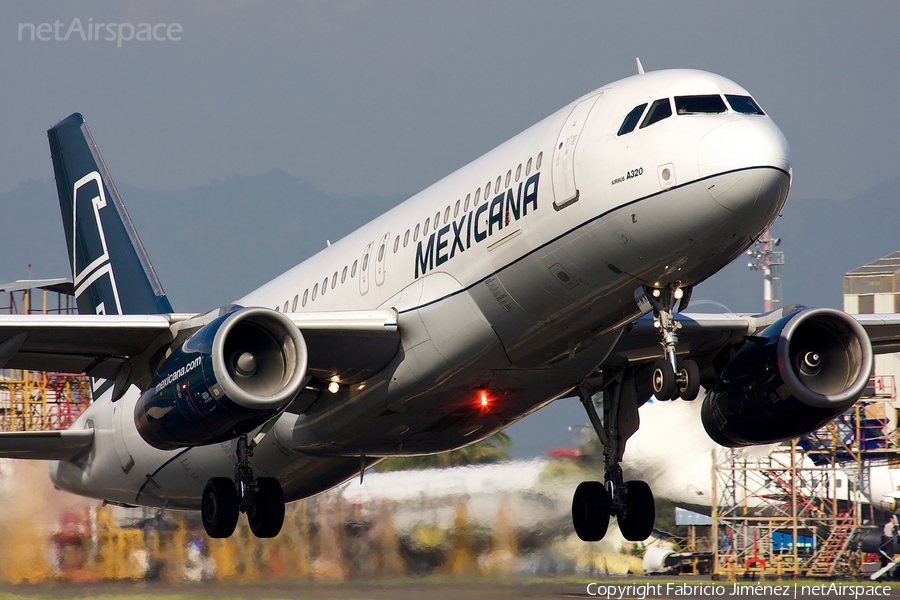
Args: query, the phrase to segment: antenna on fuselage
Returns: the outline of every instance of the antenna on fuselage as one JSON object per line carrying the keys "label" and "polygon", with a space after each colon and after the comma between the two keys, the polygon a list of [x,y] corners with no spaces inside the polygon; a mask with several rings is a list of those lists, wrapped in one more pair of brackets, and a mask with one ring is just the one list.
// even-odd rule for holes
{"label": "antenna on fuselage", "polygon": [[643,75],[644,73],[645,72],[640,59],[639,57],[636,57],[636,61],[638,73],[639,75]]}

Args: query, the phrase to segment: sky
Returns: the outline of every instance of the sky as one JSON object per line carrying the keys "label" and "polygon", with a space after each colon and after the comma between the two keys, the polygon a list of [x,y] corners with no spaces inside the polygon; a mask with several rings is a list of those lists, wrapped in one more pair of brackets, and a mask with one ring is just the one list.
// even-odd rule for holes
{"label": "sky", "polygon": [[[74,111],[83,113],[119,188],[163,192],[200,188],[278,170],[333,197],[403,197],[416,193],[587,92],[636,73],[636,56],[646,69],[697,68],[722,74],[748,89],[783,131],[792,149],[794,176],[789,208],[798,220],[807,206],[848,201],[865,190],[900,177],[900,68],[900,2],[756,1],[750,4],[692,0],[678,2],[386,1],[107,1],[37,2],[11,0],[0,9],[0,104],[6,117],[0,141],[0,196],[30,182],[48,182],[53,178],[45,130]],[[154,246],[154,227],[142,228],[135,215],[154,211],[152,192],[124,198],[147,248]],[[199,285],[196,272],[171,267],[159,272],[168,289]],[[243,261],[268,260],[264,242],[242,247]],[[737,283],[752,278],[752,294],[760,295],[760,275],[731,268]],[[126,38],[146,22],[159,39],[147,41]],[[59,215],[47,214],[47,235],[59,236]],[[311,202],[301,209],[311,222],[321,215],[320,207]],[[363,224],[353,211],[346,211],[345,232]],[[232,240],[212,237],[223,254],[235,252]],[[556,420],[583,423],[578,406]],[[152,222],[157,228],[180,217],[173,211]],[[213,195],[204,194],[211,214],[219,208]],[[25,275],[2,268],[4,282]],[[81,39],[89,26],[101,39]],[[9,224],[0,244],[10,243]]]}
{"label": "sky", "polygon": [[[647,70],[688,67],[714,71],[746,87],[782,128],[794,152],[794,198],[828,200],[850,197],[863,182],[877,183],[897,175],[900,111],[896,110],[899,2],[758,1],[753,3],[688,2],[533,2],[520,0],[483,2],[317,1],[312,2],[156,1],[70,2],[6,2],[0,15],[0,67],[4,80],[0,97],[7,118],[0,144],[0,194],[23,180],[51,177],[45,130],[74,111],[83,112],[116,181],[149,190],[184,189],[278,168],[329,193],[347,195],[415,193],[586,92],[635,73],[637,55]],[[129,29],[143,23],[166,25],[155,30],[164,41],[127,40]],[[62,41],[77,18],[82,30],[102,23],[99,40],[83,41],[77,27]],[[61,23],[46,41],[31,38],[29,26]]]}

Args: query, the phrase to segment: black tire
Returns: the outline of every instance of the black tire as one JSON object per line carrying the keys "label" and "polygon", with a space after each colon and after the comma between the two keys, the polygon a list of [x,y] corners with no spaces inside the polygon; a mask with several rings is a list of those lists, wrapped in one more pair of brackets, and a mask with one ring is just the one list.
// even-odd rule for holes
{"label": "black tire", "polygon": [[283,491],[277,479],[269,477],[262,477],[257,479],[258,492],[254,495],[252,508],[248,513],[248,520],[252,533],[259,538],[272,538],[278,535],[284,522],[285,506]]}
{"label": "black tire", "polygon": [[700,387],[700,372],[699,367],[696,362],[690,359],[684,359],[679,364],[678,379],[684,383],[679,383],[680,397],[686,401],[692,401],[696,399],[699,393]]}
{"label": "black tire", "polygon": [[663,359],[658,359],[653,364],[651,371],[651,387],[656,398],[663,401],[673,399],[676,391],[676,382],[675,373],[671,363]]}
{"label": "black tire", "polygon": [[595,481],[587,481],[579,484],[573,496],[572,511],[572,516],[574,528],[578,537],[584,541],[592,542],[599,541],[606,535],[610,518],[610,501],[603,483]]}
{"label": "black tire", "polygon": [[655,505],[652,492],[648,484],[639,480],[625,482],[625,501],[626,507],[625,514],[618,519],[619,529],[625,539],[634,542],[646,540],[651,534],[655,523]]}
{"label": "black tire", "polygon": [[239,503],[237,493],[233,481],[226,477],[217,477],[209,479],[204,489],[201,502],[201,514],[204,527],[208,535],[212,538],[229,538],[235,530],[239,514]]}

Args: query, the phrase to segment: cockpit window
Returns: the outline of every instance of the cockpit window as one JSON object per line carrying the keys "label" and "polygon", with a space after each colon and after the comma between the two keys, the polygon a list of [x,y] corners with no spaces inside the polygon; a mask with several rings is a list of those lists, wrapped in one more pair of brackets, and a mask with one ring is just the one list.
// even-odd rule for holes
{"label": "cockpit window", "polygon": [[732,109],[736,112],[744,114],[751,114],[762,115],[766,114],[762,110],[752,98],[748,96],[736,95],[726,95],[726,98]]}
{"label": "cockpit window", "polygon": [[668,98],[665,98],[654,101],[640,126],[640,129],[650,126],[672,115],[672,109]]}
{"label": "cockpit window", "polygon": [[727,109],[725,104],[720,95],[698,95],[696,96],[676,96],[675,101],[677,114],[709,114],[724,113]]}
{"label": "cockpit window", "polygon": [[647,102],[632,109],[625,118],[617,134],[619,136],[632,132],[637,125],[643,112],[647,105]]}

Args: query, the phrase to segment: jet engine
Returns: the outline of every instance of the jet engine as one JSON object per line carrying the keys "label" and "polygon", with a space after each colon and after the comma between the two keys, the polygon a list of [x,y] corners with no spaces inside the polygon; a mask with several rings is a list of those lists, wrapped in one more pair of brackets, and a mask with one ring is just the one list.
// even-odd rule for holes
{"label": "jet engine", "polygon": [[701,414],[704,427],[712,439],[723,446],[734,447],[780,442],[814,431],[852,406],[863,393],[873,368],[873,355],[870,341],[863,327],[849,315],[832,309],[805,309],[784,317],[767,328],[760,335],[748,337],[745,344],[726,365],[702,405]]}
{"label": "jet engine", "polygon": [[166,359],[135,406],[135,420],[138,431],[147,443],[164,450],[217,443],[242,435],[261,425],[277,414],[292,401],[304,387],[307,368],[307,348],[301,332],[284,314],[266,308],[237,308],[212,321],[196,332]]}

